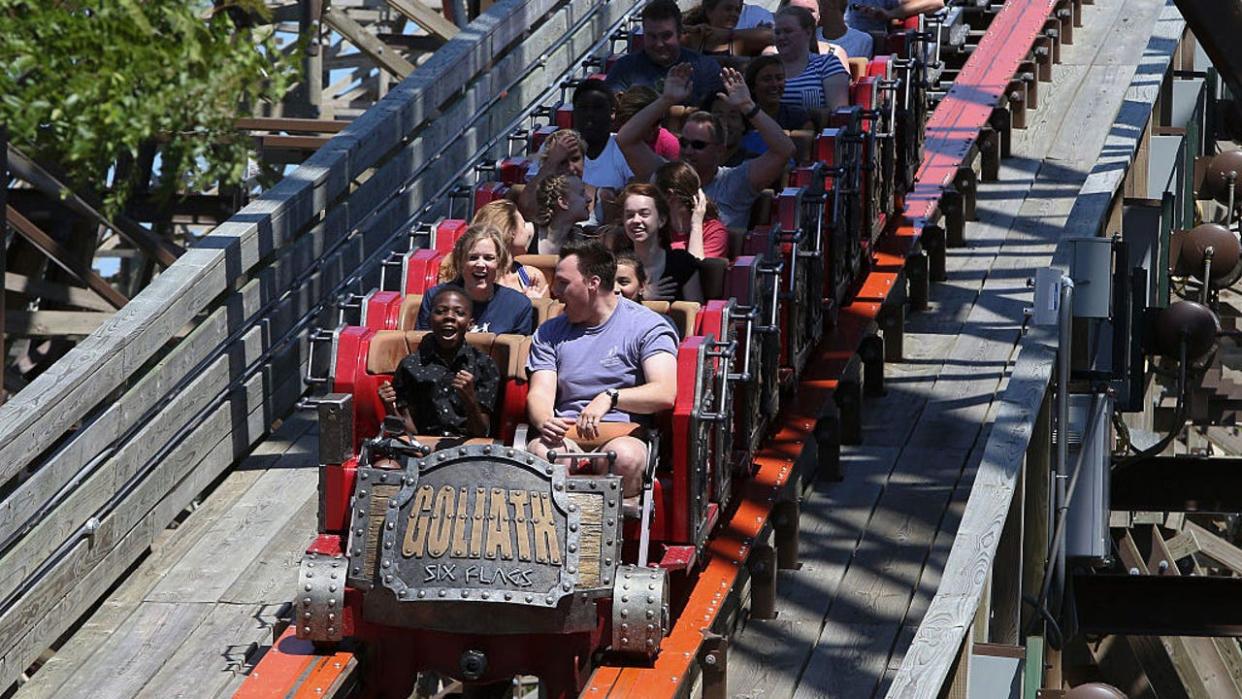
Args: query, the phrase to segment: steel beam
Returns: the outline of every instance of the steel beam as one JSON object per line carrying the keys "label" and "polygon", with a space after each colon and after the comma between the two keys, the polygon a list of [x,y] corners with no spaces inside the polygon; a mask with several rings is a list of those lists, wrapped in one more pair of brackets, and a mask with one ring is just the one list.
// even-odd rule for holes
{"label": "steel beam", "polygon": [[1081,632],[1157,636],[1242,636],[1242,578],[1215,576],[1171,576],[1104,574],[1094,575],[1081,574],[1073,576],[1073,592]]}
{"label": "steel beam", "polygon": [[1114,470],[1111,476],[1111,492],[1110,505],[1112,510],[1137,511],[1223,513],[1242,513],[1242,458],[1229,457],[1157,456]]}

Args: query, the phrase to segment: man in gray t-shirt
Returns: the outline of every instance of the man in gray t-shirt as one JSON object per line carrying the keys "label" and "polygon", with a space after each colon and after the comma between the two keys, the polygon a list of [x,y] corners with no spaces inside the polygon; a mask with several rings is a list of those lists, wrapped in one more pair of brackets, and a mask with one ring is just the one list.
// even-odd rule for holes
{"label": "man in gray t-shirt", "polygon": [[[537,431],[528,444],[529,451],[543,458],[549,450],[574,451],[581,445],[618,454],[611,470],[622,477],[626,496],[638,495],[647,458],[647,443],[634,436],[632,422],[673,407],[676,394],[676,363],[677,341],[675,332],[657,314],[616,294],[614,287],[616,264],[613,254],[597,242],[576,241],[563,246],[553,280],[554,293],[566,306],[563,314],[543,324],[535,334],[526,367],[530,380],[527,404],[530,421]],[[597,463],[596,473],[607,473],[607,464]]]}

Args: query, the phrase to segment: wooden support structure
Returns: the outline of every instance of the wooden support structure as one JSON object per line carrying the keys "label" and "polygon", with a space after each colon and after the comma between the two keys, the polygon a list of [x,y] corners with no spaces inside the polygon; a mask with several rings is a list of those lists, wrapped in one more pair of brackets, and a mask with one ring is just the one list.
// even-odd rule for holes
{"label": "wooden support structure", "polygon": [[113,306],[96,294],[81,287],[52,282],[6,271],[4,275],[4,290],[32,298],[38,298],[84,310],[103,311],[113,311]]}
{"label": "wooden support structure", "polygon": [[322,19],[355,46],[369,56],[385,70],[403,80],[414,71],[414,66],[407,61],[392,48],[387,46],[368,30],[350,17],[341,9],[328,7],[323,10]]}
{"label": "wooden support structure", "polygon": [[386,0],[387,4],[430,33],[438,37],[443,41],[447,41],[455,37],[459,31],[458,27],[449,21],[441,14],[429,8],[419,0]]}
{"label": "wooden support structure", "polygon": [[115,231],[128,242],[152,257],[163,267],[171,265],[184,251],[181,247],[155,234],[122,214],[111,221],[100,213],[101,204],[88,195],[73,190],[63,184],[64,177],[53,174],[48,167],[42,165],[25,155],[10,143],[6,149],[12,171],[15,176],[29,183],[54,201],[59,201],[72,211],[93,223]]}
{"label": "wooden support structure", "polygon": [[[8,358],[5,327],[6,323],[7,275],[5,289],[0,289],[0,406],[8,398],[4,380],[7,374]],[[0,210],[7,210],[7,197],[10,181],[7,153],[8,138],[7,125],[0,123]],[[7,217],[2,217],[0,221],[0,272],[7,272],[7,252],[9,241]]]}
{"label": "wooden support structure", "polygon": [[[1013,558],[1012,544],[1000,545],[1014,535],[1009,519],[1024,517],[1023,537],[1036,539],[1023,545],[1025,563],[1037,563],[1043,556],[1039,540],[1047,536],[1047,511],[1036,506],[1047,490],[1041,475],[1047,447],[1033,436],[1047,427],[1045,399],[1054,364],[1055,338],[1037,327],[1026,334],[985,447],[970,496],[945,566],[945,573],[887,693],[891,697],[935,697],[952,690],[955,664],[961,645],[978,623],[977,611],[990,600],[998,563]],[[1114,194],[1120,189],[1159,92],[1159,83],[1147,77],[1169,71],[1170,59],[1184,26],[1174,7],[1152,8],[1155,25],[1146,46],[1136,46],[1132,54],[1136,68],[1121,109],[1111,124],[1102,124],[1107,130],[1099,158],[1086,166],[1092,168],[1066,215],[1063,237],[1100,235],[1105,228]],[[1039,82],[1052,79],[1053,38],[1043,33],[1035,39],[1034,52]],[[1007,115],[999,109],[992,114],[992,127],[1001,137],[1000,156],[1009,154]],[[1055,691],[1062,688],[1058,653],[1049,652],[1050,670],[1043,685]],[[990,181],[1000,168],[983,147],[982,181]],[[1052,267],[1066,268],[1070,249],[1061,245],[1053,258]],[[994,629],[997,634],[1012,634],[1011,610],[1005,612],[1006,621]],[[1013,507],[1015,493],[1024,493],[1027,507]],[[1022,574],[1029,592],[1036,577],[1033,570]]]}
{"label": "wooden support structure", "polygon": [[107,301],[115,308],[121,308],[128,302],[127,298],[113,288],[94,271],[75,262],[69,251],[10,205],[5,205],[6,220],[21,236],[41,251],[54,263]]}

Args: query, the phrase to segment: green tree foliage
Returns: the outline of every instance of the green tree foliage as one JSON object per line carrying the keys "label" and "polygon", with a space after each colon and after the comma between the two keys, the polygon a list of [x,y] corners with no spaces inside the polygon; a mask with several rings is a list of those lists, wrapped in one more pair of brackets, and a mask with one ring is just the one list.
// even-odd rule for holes
{"label": "green tree foliage", "polygon": [[0,122],[7,122],[13,142],[41,161],[57,164],[70,175],[70,185],[104,193],[108,209],[115,211],[134,187],[135,181],[107,182],[114,165],[126,154],[136,159],[141,143],[158,140],[165,174],[161,181],[162,195],[182,185],[201,191],[217,182],[240,183],[252,144],[237,135],[233,122],[244,106],[280,100],[296,78],[296,57],[284,58],[268,26],[238,27],[232,18],[265,11],[260,0],[211,4],[204,0],[0,0]]}

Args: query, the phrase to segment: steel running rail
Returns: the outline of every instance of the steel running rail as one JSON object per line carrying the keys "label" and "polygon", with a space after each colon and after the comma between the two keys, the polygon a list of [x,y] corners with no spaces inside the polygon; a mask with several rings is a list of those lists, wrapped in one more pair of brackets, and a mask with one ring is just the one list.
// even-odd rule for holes
{"label": "steel running rail", "polygon": [[786,487],[802,448],[813,436],[816,421],[832,397],[844,370],[877,318],[881,307],[902,278],[907,256],[914,252],[926,226],[939,214],[940,199],[991,118],[1019,64],[1031,50],[1055,3],[1051,0],[1010,0],[992,21],[990,27],[927,122],[923,156],[912,191],[906,196],[903,217],[880,238],[873,267],[852,302],[841,309],[836,331],[826,335],[808,363],[792,407],[781,415],[776,433],[755,457],[756,473],[746,487],[733,518],[722,524],[708,546],[711,557],[670,635],[663,642],[660,655],[651,668],[602,667],[595,672],[583,696],[641,697],[654,699],[688,694],[704,636],[712,631],[723,604],[732,591],[757,536],[765,530],[781,490]]}

